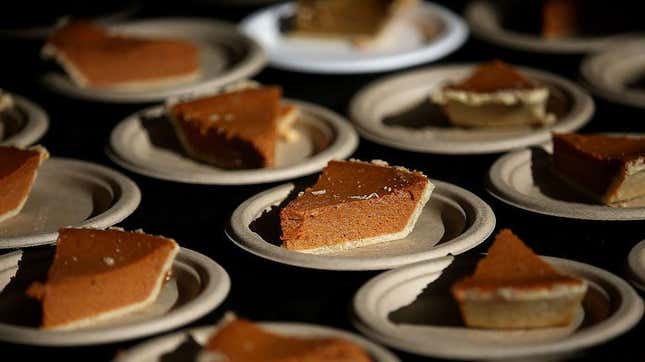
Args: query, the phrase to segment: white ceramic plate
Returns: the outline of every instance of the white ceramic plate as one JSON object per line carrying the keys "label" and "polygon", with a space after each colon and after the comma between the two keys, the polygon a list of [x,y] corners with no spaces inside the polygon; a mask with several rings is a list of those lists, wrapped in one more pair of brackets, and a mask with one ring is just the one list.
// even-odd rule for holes
{"label": "white ceramic plate", "polygon": [[642,291],[645,291],[645,239],[633,247],[629,254],[628,259],[628,264],[632,279],[634,285]]}
{"label": "white ceramic plate", "polygon": [[[138,345],[118,355],[115,362],[130,362],[176,361],[190,361],[195,360],[195,354],[199,352],[199,349],[215,331],[217,327],[203,327],[175,333],[165,336],[156,338]],[[364,338],[352,333],[328,327],[298,323],[276,322],[261,322],[260,326],[274,333],[297,337],[310,338],[331,337],[342,338],[361,346],[372,358],[374,362],[396,362],[400,360],[386,349]]]}
{"label": "white ceramic plate", "polygon": [[290,142],[278,141],[276,153],[276,167],[263,169],[237,170],[226,170],[193,160],[186,155],[175,135],[173,127],[166,118],[163,105],[152,107],[130,116],[124,120],[112,131],[108,155],[118,164],[134,172],[157,178],[180,182],[204,184],[239,185],[279,181],[309,174],[319,171],[332,159],[342,159],[352,155],[358,144],[358,136],[349,122],[333,112],[319,106],[304,102],[287,100],[300,108],[301,116],[294,126],[300,136],[296,141]]}
{"label": "white ceramic plate", "polygon": [[13,108],[6,111],[0,116],[0,145],[5,146],[9,145],[21,147],[25,147],[33,144],[39,140],[46,132],[48,128],[49,120],[47,113],[38,105],[25,98],[15,94],[11,93],[14,104]]}
{"label": "white ceramic plate", "polygon": [[451,254],[456,255],[477,246],[489,236],[495,227],[495,216],[491,208],[482,200],[470,192],[459,187],[445,182],[432,180],[435,188],[414,229],[406,238],[331,254],[317,255],[288,250],[279,246],[280,225],[279,220],[279,205],[294,193],[294,184],[287,184],[273,188],[252,197],[241,204],[233,213],[231,219],[231,228],[226,233],[232,241],[241,248],[258,256],[281,263],[309,268],[333,270],[369,270],[388,269],[424,260],[442,257]]}
{"label": "white ceramic plate", "polygon": [[588,93],[573,83],[556,75],[524,67],[518,67],[526,75],[548,86],[551,92],[548,109],[558,117],[556,123],[551,126],[539,128],[529,127],[510,129],[470,129],[451,126],[445,119],[439,107],[435,106],[430,102],[429,97],[433,90],[447,82],[457,81],[470,75],[474,65],[460,65],[436,66],[394,75],[370,84],[353,98],[350,107],[350,114],[361,136],[379,144],[410,151],[449,154],[471,154],[499,152],[544,142],[549,140],[553,131],[566,132],[578,129],[588,122],[594,111],[594,103]]}
{"label": "white ceramic plate", "polygon": [[576,219],[595,220],[645,220],[645,197],[633,200],[623,204],[622,207],[614,207],[597,204],[580,195],[562,182],[557,176],[553,175],[550,169],[552,146],[537,146],[530,149],[519,150],[502,156],[494,163],[489,171],[489,180],[488,191],[499,200],[516,207],[542,214]]}
{"label": "white ceramic plate", "polygon": [[54,90],[68,96],[95,101],[127,103],[133,103],[161,101],[169,97],[221,86],[250,77],[259,72],[266,62],[266,58],[263,51],[256,42],[239,32],[233,25],[209,19],[191,18],[164,18],[141,20],[109,27],[111,31],[132,35],[148,37],[167,37],[182,38],[194,42],[200,47],[200,63],[202,70],[202,77],[195,81],[170,86],[153,90],[137,91],[126,91],[104,90],[87,87],[80,87],[73,83],[69,77],[61,71],[47,73],[44,77],[45,84]]}
{"label": "white ceramic plate", "polygon": [[355,326],[369,337],[400,350],[436,358],[490,360],[509,358],[525,360],[531,357],[568,353],[605,342],[627,331],[638,323],[643,313],[643,301],[624,280],[608,272],[590,265],[564,259],[545,257],[548,262],[561,271],[588,280],[589,288],[581,309],[570,326],[530,330],[488,330],[464,327],[457,308],[449,292],[450,286],[458,279],[468,274],[475,264],[475,259],[460,256],[453,262],[451,257],[419,263],[383,273],[374,278],[360,288],[354,299]]}
{"label": "white ceramic plate", "polygon": [[575,37],[563,39],[552,39],[547,41],[537,34],[522,33],[503,28],[501,10],[491,0],[474,0],[467,5],[464,14],[474,36],[475,36],[495,44],[517,50],[544,53],[559,53],[563,54],[582,53],[597,51],[614,44],[630,39],[634,35],[622,34],[599,36]]}
{"label": "white ceramic plate", "polygon": [[[422,2],[412,17],[403,19],[394,24],[388,38],[380,47],[369,50],[358,49],[349,42],[306,38],[293,38],[280,32],[283,25],[295,12],[294,3],[282,4],[270,7],[249,16],[240,25],[243,31],[262,45],[268,54],[270,64],[275,67],[290,70],[306,72],[335,74],[376,72],[393,70],[439,59],[458,49],[466,40],[468,32],[466,25],[459,17],[447,9],[432,3]],[[435,35],[428,37],[425,33],[428,27],[439,29]]]}
{"label": "white ceramic plate", "polygon": [[60,158],[50,158],[42,164],[25,206],[17,216],[0,223],[0,248],[18,248],[53,243],[57,238],[59,228],[64,226],[105,228],[120,222],[132,213],[140,203],[141,194],[136,184],[124,175],[105,167],[83,161]]}
{"label": "white ceramic plate", "polygon": [[170,330],[189,323],[207,314],[219,305],[226,297],[230,289],[230,278],[224,269],[210,258],[191,250],[182,248],[178,254],[173,265],[172,277],[163,287],[157,300],[151,305],[142,310],[89,327],[70,331],[46,331],[38,328],[39,304],[25,296],[25,289],[34,281],[45,276],[51,262],[54,249],[31,249],[9,253],[0,257],[0,341],[14,343],[53,346],[75,346],[105,343],[133,339]]}
{"label": "white ceramic plate", "polygon": [[[608,48],[601,52],[590,55],[583,61],[580,71],[593,92],[611,101],[636,107],[645,108],[645,37],[638,40],[618,43],[619,45]],[[630,83],[640,81],[640,88],[630,86]]]}

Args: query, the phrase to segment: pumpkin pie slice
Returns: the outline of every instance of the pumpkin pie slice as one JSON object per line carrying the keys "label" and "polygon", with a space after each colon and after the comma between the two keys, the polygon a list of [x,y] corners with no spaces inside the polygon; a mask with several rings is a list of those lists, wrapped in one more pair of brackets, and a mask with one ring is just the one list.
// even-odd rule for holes
{"label": "pumpkin pie slice", "polygon": [[433,184],[421,172],[408,170],[401,167],[393,167],[382,161],[363,162],[355,160],[348,161],[330,161],[315,184],[286,205],[280,212],[283,247],[292,250],[313,253],[329,253],[404,238],[411,232],[434,188]]}
{"label": "pumpkin pie slice", "polygon": [[14,147],[0,147],[0,222],[4,221],[16,215],[21,211],[25,204],[37,175],[38,169],[42,162],[49,157],[48,152],[42,147],[38,146],[28,149],[22,149]]}
{"label": "pumpkin pie slice", "polygon": [[394,19],[411,10],[417,5],[417,0],[329,0],[325,1],[313,0],[298,0],[296,6],[296,12],[293,27],[290,35],[320,38],[325,38],[349,40],[362,47],[372,46],[383,36]]}
{"label": "pumpkin pie slice", "polygon": [[536,328],[569,325],[587,290],[587,283],[583,280],[562,274],[538,256],[508,229],[503,229],[497,235],[486,256],[479,262],[473,275],[465,278],[454,284],[451,291],[459,305],[463,320],[468,327],[504,329]]}
{"label": "pumpkin pie slice", "polygon": [[43,48],[42,53],[45,58],[52,58],[61,65],[66,72],[77,85],[83,87],[92,87],[113,90],[139,91],[163,87],[194,80],[200,78],[199,49],[191,42],[175,39],[147,38],[115,34],[100,26],[89,22],[76,21],[66,24],[51,35]]}
{"label": "pumpkin pie slice", "polygon": [[236,362],[325,362],[329,361],[340,362],[368,362],[373,361],[362,348],[351,342],[338,338],[331,337],[319,338],[305,338],[288,336],[270,332],[249,321],[232,317],[224,317],[229,319],[224,321],[222,326],[208,341],[204,347],[200,360]]}
{"label": "pumpkin pie slice", "polygon": [[42,329],[74,329],[91,325],[95,323],[124,315],[144,308],[155,301],[170,271],[179,247],[174,240],[162,237],[145,234],[141,232],[126,232],[115,228],[106,230],[64,228],[59,231],[55,256],[45,283],[35,282],[27,290],[28,295],[41,301],[42,305]]}
{"label": "pumpkin pie slice", "polygon": [[277,144],[280,138],[291,140],[297,138],[297,133],[291,128],[299,115],[297,107],[289,104],[280,104],[281,89],[277,87],[257,87],[253,86],[229,91],[174,104],[169,106],[168,113],[179,139],[188,155],[194,158],[219,167],[230,169],[268,168],[275,165],[275,153]]}
{"label": "pumpkin pie slice", "polygon": [[579,23],[581,12],[579,0],[545,0],[542,9],[542,36],[547,39],[558,39],[571,37],[577,34],[579,29]]}
{"label": "pumpkin pie slice", "polygon": [[553,143],[552,168],[553,172],[574,189],[602,204],[619,204],[645,195],[645,138],[638,138],[598,135],[571,134],[552,134]]}
{"label": "pumpkin pie slice", "polygon": [[463,80],[437,89],[431,96],[431,101],[441,106],[451,123],[461,127],[506,127],[529,126],[544,126],[555,122],[555,116],[547,112],[546,108],[550,89],[528,78],[513,67],[499,60],[493,60],[477,67],[470,76]]}

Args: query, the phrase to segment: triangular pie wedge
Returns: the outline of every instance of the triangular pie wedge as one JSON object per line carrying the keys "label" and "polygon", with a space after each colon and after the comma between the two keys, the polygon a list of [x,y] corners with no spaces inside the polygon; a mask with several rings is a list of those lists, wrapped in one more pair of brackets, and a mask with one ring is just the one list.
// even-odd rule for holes
{"label": "triangular pie wedge", "polygon": [[383,161],[364,162],[352,160],[350,161],[330,161],[315,184],[285,206],[280,212],[283,247],[292,250],[313,253],[329,253],[403,238],[411,232],[434,188],[433,184],[421,172],[390,166]]}
{"label": "triangular pie wedge", "polygon": [[185,150],[191,157],[222,168],[233,169],[264,168],[275,166],[275,153],[280,131],[287,132],[291,124],[282,124],[286,121],[293,123],[297,117],[297,109],[293,107],[283,107],[280,102],[281,92],[280,87],[252,87],[219,93],[174,104],[169,107],[168,113],[179,139]]}
{"label": "triangular pie wedge", "polygon": [[230,362],[325,362],[329,361],[340,362],[368,362],[372,361],[365,351],[359,346],[343,339],[332,337],[306,338],[283,335],[271,332],[252,322],[227,315],[219,328],[210,338],[204,347],[203,356],[212,358],[203,360],[216,361],[220,360]]}
{"label": "triangular pie wedge", "polygon": [[174,240],[158,236],[149,235],[141,232],[128,232],[117,229],[100,230],[66,228],[59,231],[54,260],[49,270],[46,283],[34,282],[27,291],[28,295],[41,301],[42,307],[42,329],[74,329],[85,327],[143,309],[154,302],[171,270],[172,265],[179,248]]}
{"label": "triangular pie wedge", "polygon": [[200,75],[200,58],[199,49],[191,42],[177,39],[147,38],[111,33],[106,29],[90,22],[75,21],[62,26],[50,36],[42,51],[43,57],[55,59],[78,86],[124,91],[140,91],[169,86],[198,79]]}
{"label": "triangular pie wedge", "polygon": [[645,137],[637,138],[617,136],[571,134],[552,134],[553,143],[552,168],[553,172],[574,189],[600,203],[607,204],[617,204],[640,197],[645,196]]}
{"label": "triangular pie wedge", "polygon": [[499,329],[516,329],[564,326],[570,323],[587,290],[587,284],[584,280],[566,275],[558,271],[536,254],[508,229],[504,229],[499,232],[485,257],[478,263],[474,274],[461,280],[454,284],[451,291],[459,305],[463,320],[468,327]]}
{"label": "triangular pie wedge", "polygon": [[38,146],[27,149],[22,149],[14,147],[6,147],[0,146],[0,223],[17,215],[23,208],[27,200],[33,184],[37,176],[38,169],[42,162],[49,157],[48,152],[42,147]]}

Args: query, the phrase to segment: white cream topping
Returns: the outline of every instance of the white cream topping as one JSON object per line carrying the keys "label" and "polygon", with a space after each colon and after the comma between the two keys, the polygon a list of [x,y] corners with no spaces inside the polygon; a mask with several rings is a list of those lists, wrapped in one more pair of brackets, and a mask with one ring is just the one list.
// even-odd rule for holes
{"label": "white cream topping", "polygon": [[552,299],[564,297],[571,295],[577,295],[585,292],[587,288],[587,284],[584,280],[580,283],[576,284],[557,284],[550,287],[546,287],[529,289],[525,289],[510,287],[502,287],[491,290],[484,291],[478,288],[472,288],[461,291],[461,298],[473,300],[487,300],[499,298],[508,301],[519,301],[543,299]]}

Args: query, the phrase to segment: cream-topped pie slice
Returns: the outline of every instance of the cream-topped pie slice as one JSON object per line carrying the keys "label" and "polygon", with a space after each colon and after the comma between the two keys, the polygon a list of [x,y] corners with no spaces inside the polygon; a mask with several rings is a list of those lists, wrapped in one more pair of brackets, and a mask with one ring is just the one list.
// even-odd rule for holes
{"label": "cream-topped pie slice", "polygon": [[348,161],[330,161],[315,184],[285,206],[280,212],[283,247],[292,250],[313,253],[329,253],[404,238],[411,232],[425,205],[429,199],[434,186],[423,173],[402,168],[390,166],[384,161],[363,162],[355,160]]}
{"label": "cream-topped pie slice", "polygon": [[462,127],[506,127],[529,126],[542,126],[551,124],[555,122],[555,116],[547,111],[547,103],[549,96],[549,88],[528,78],[508,64],[498,60],[494,60],[478,66],[469,77],[459,82],[442,86],[431,94],[431,101],[441,106],[448,118],[454,125]]}
{"label": "cream-topped pie slice", "polygon": [[463,320],[468,327],[503,329],[515,329],[536,328],[569,325],[587,290],[587,284],[584,280],[563,274],[539,257],[508,229],[504,229],[499,232],[485,257],[478,263],[474,274],[455,283],[451,290],[460,308]]}

